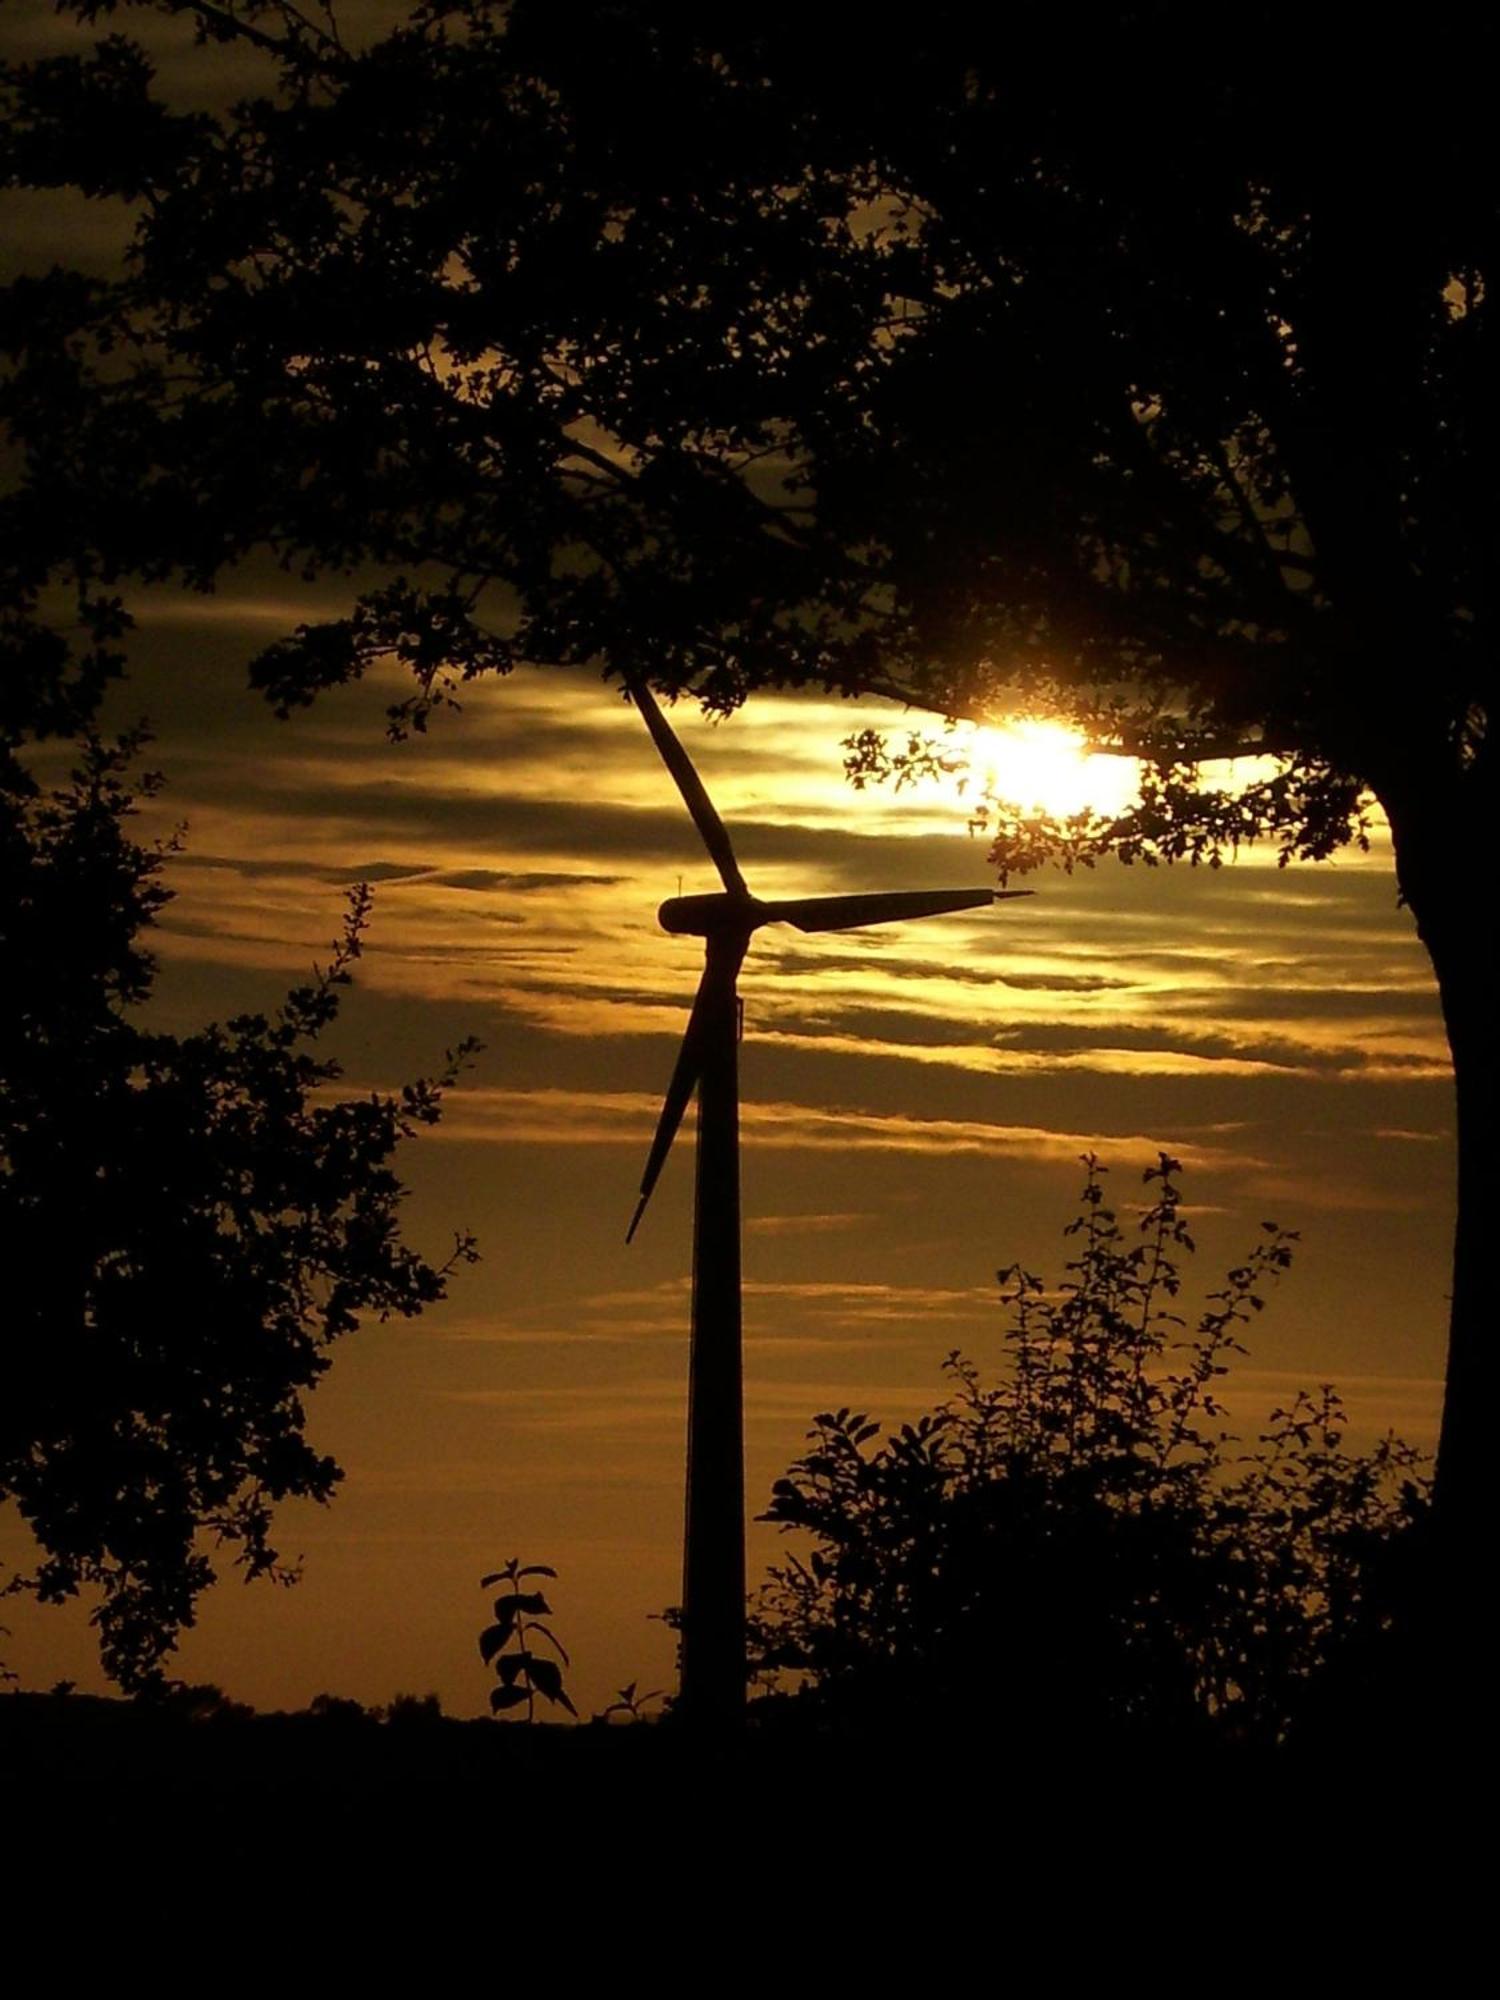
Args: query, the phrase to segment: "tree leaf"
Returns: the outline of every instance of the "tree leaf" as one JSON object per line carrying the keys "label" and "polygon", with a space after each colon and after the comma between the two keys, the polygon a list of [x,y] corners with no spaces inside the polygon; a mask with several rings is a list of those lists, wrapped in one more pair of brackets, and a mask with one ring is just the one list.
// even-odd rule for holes
{"label": "tree leaf", "polygon": [[533,1662],[531,1669],[531,1679],[534,1687],[551,1702],[560,1702],[572,1709],[563,1692],[561,1669],[555,1662],[537,1657]]}
{"label": "tree leaf", "polygon": [[480,1635],[479,1646],[483,1661],[487,1664],[504,1646],[512,1635],[511,1627],[495,1624],[485,1629]]}

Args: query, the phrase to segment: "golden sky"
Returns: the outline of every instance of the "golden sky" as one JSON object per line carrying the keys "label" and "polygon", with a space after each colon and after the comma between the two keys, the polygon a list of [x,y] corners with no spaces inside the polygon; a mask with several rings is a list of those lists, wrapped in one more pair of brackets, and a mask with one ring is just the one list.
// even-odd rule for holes
{"label": "golden sky", "polygon": [[[513,1554],[559,1568],[553,1602],[584,1715],[627,1681],[670,1683],[671,1635],[650,1616],[678,1598],[691,1198],[691,1129],[684,1133],[635,1244],[623,1244],[646,1149],[700,969],[700,947],[656,928],[662,898],[719,886],[638,717],[588,674],[530,672],[478,687],[422,741],[387,744],[379,682],[333,696],[283,726],[245,688],[245,660],[319,605],[248,571],[213,598],[142,593],[140,644],[114,719],[150,715],[168,785],[158,818],[187,827],[159,937],[161,1025],[185,1029],[275,999],[329,949],[349,882],[375,884],[374,929],[337,1038],[351,1087],[394,1087],[471,1032],[487,1046],[440,1128],[407,1151],[411,1235],[440,1258],[457,1226],[477,1232],[484,1258],[423,1321],[365,1328],[345,1343],[311,1407],[310,1435],[348,1470],[333,1507],[285,1509],[281,1547],[306,1563],[297,1589],[220,1584],[176,1667],[263,1706],[300,1705],[324,1688],[374,1702],[435,1688],[453,1713],[481,1713],[491,1684],[474,1645],[486,1608],[476,1580]],[[1227,1396],[1243,1432],[1303,1383],[1339,1383],[1364,1439],[1390,1425],[1432,1441],[1445,1330],[1453,1176],[1450,1078],[1430,974],[1379,843],[1372,855],[1283,870],[1255,853],[1219,873],[1119,868],[1037,878],[1033,900],[857,935],[758,934],[743,976],[748,1494],[758,1512],[817,1410],[846,1403],[897,1420],[938,1399],[949,1350],[1000,1361],[995,1269],[1017,1260],[1056,1277],[1084,1150],[1099,1150],[1122,1208],[1160,1146],[1182,1158],[1199,1251],[1195,1299],[1271,1218],[1302,1231],[1302,1248]],[[760,896],[985,883],[983,852],[954,793],[851,792],[839,740],[892,710],[760,697],[726,725],[674,713]],[[122,209],[23,197],[7,213],[11,266],[45,267],[59,252],[107,268],[123,241]],[[27,1685],[101,1686],[82,1607],[43,1611],[10,1601],[3,1652]],[[1115,769],[1083,771],[1065,743],[1024,732],[991,745],[1004,776],[1062,806],[1109,802]],[[0,30],[24,54],[73,43],[46,0],[15,0]],[[202,75],[186,25],[134,20],[185,94]],[[16,1522],[0,1512],[0,1560],[24,1555]],[[751,1529],[752,1577],[779,1544]]]}
{"label": "golden sky", "polygon": [[[700,945],[657,929],[662,898],[718,885],[638,716],[590,675],[534,671],[475,688],[426,740],[387,744],[378,679],[281,725],[243,688],[246,656],[308,611],[278,584],[210,599],[143,595],[138,659],[115,715],[150,714],[168,784],[159,819],[187,828],[159,941],[163,1024],[182,1028],[274,999],[328,949],[349,881],[375,883],[374,928],[337,1040],[351,1086],[394,1086],[469,1032],[487,1046],[440,1128],[407,1152],[412,1236],[438,1256],[455,1226],[477,1231],[484,1258],[422,1322],[361,1330],[312,1402],[311,1434],[349,1473],[333,1507],[285,1510],[283,1550],[306,1561],[296,1590],[220,1585],[177,1667],[264,1706],[301,1704],[325,1687],[372,1702],[435,1688],[454,1713],[484,1708],[478,1577],[513,1553],[560,1569],[552,1598],[584,1714],[628,1680],[668,1682],[671,1638],[650,1615],[678,1598],[691,1187],[688,1127],[634,1245],[623,1244],[646,1147],[700,969]],[[1304,1232],[1297,1265],[1266,1313],[1228,1402],[1244,1431],[1301,1383],[1340,1383],[1359,1429],[1432,1437],[1444,1332],[1451,1164],[1447,1063],[1425,960],[1378,851],[1288,871],[1254,855],[1219,873],[1120,868],[1035,878],[1036,897],[981,912],[823,939],[762,931],[743,974],[748,1488],[757,1512],[818,1409],[849,1403],[895,1419],[937,1400],[949,1349],[1001,1359],[994,1271],[1017,1259],[1057,1276],[1081,1152],[1097,1148],[1126,1207],[1159,1145],[1184,1160],[1202,1293],[1270,1217]],[[766,696],[724,725],[674,711],[760,895],[985,883],[984,859],[954,792],[852,792],[843,780],[840,738],[894,710]],[[11,1607],[7,1654],[27,1684],[98,1684],[81,1613]],[[991,745],[1014,783],[1037,790],[1080,781],[1067,743],[1024,732]],[[778,1544],[752,1528],[752,1575]],[[1108,764],[1085,789],[1121,782]]]}

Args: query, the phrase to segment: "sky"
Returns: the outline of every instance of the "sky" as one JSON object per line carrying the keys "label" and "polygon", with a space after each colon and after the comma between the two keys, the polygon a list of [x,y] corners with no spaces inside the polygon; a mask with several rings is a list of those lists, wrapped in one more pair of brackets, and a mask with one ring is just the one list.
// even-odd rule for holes
{"label": "sky", "polygon": [[[656,926],[662,899],[719,885],[638,716],[591,673],[537,669],[473,687],[427,738],[392,746],[382,712],[402,688],[377,676],[282,724],[245,686],[248,658],[339,595],[246,569],[212,597],[137,592],[139,635],[113,721],[150,717],[167,785],[155,821],[184,830],[157,939],[159,1025],[184,1031],[275,1000],[329,953],[352,881],[374,884],[374,924],[336,1039],[351,1091],[396,1087],[471,1033],[485,1048],[444,1114],[401,1158],[410,1239],[440,1261],[458,1228],[476,1232],[483,1257],[422,1320],[366,1326],[342,1344],[310,1407],[309,1434],[348,1474],[332,1506],[284,1508],[279,1546],[304,1566],[295,1589],[226,1580],[207,1595],[174,1669],[264,1707],[298,1707],[325,1690],[372,1702],[434,1690],[453,1714],[482,1713],[490,1684],[475,1643],[488,1609],[477,1580],[513,1555],[559,1570],[549,1594],[585,1716],[626,1684],[670,1686],[673,1639],[657,1615],[679,1597],[691,1211],[691,1129],[686,1127],[635,1243],[623,1242],[647,1148],[701,966],[701,946]],[[1268,852],[1219,871],[1123,869],[1034,877],[1035,897],[976,913],[817,939],[776,927],[758,934],[742,977],[747,1491],[757,1514],[820,1410],[849,1405],[898,1422],[941,1399],[949,1351],[1003,1365],[996,1270],[1018,1261],[1057,1282],[1086,1151],[1100,1154],[1121,1212],[1142,1203],[1141,1174],[1164,1146],[1178,1158],[1199,1252],[1188,1285],[1196,1303],[1271,1219],[1301,1231],[1299,1251],[1224,1396],[1243,1436],[1302,1385],[1336,1383],[1361,1444],[1390,1427],[1430,1446],[1438,1412],[1452,1223],[1452,1090],[1431,976],[1378,837],[1371,854],[1279,870]],[[854,792],[842,776],[844,736],[905,717],[884,705],[761,696],[723,725],[681,706],[673,713],[760,896],[986,884],[984,851],[954,790]],[[26,1685],[102,1688],[84,1605],[42,1610],[12,1599],[0,1652]],[[1115,763],[1083,770],[1065,742],[1025,730],[979,747],[1026,803],[1109,805],[1130,783]],[[6,224],[12,269],[68,253],[105,268],[120,245],[120,215],[45,198],[20,201]],[[68,35],[42,0],[16,0],[0,39],[37,51]],[[24,1531],[0,1509],[0,1561],[24,1561]],[[751,1523],[752,1580],[784,1544]]]}
{"label": "sky", "polygon": [[[430,1069],[466,1033],[486,1045],[436,1130],[405,1152],[410,1238],[440,1259],[457,1227],[476,1232],[483,1257],[421,1321],[367,1326],[343,1343],[310,1408],[310,1434],[348,1473],[331,1507],[286,1507],[280,1547],[304,1566],[294,1589],[227,1580],[208,1595],[175,1669],[266,1707],[300,1705],[324,1689],[374,1702],[434,1689],[460,1715],[484,1708],[479,1577],[514,1554],[559,1570],[549,1592],[585,1715],[625,1684],[671,1685],[672,1637],[654,1615],[679,1599],[692,1137],[686,1126],[634,1245],[623,1242],[647,1146],[701,966],[701,946],[657,927],[658,902],[718,882],[638,715],[590,673],[532,670],[473,686],[425,740],[389,744],[382,713],[400,685],[377,676],[282,724],[245,685],[246,659],[312,608],[283,578],[244,575],[215,598],[141,592],[135,658],[112,719],[150,718],[166,787],[155,817],[183,834],[158,935],[160,1024],[184,1030],[275,999],[328,953],[351,881],[375,885],[369,944],[335,1041],[350,1089],[388,1088]],[[827,938],[763,930],[742,973],[747,1485],[757,1513],[819,1410],[848,1404],[899,1421],[940,1400],[949,1351],[1004,1365],[996,1270],[1017,1260],[1057,1282],[1084,1152],[1098,1152],[1122,1213],[1142,1203],[1141,1173],[1162,1146],[1177,1156],[1199,1248],[1188,1291],[1198,1301],[1270,1218],[1303,1232],[1296,1263],[1265,1312],[1226,1398],[1243,1436],[1301,1384],[1337,1383],[1361,1442],[1390,1427],[1430,1444],[1437,1415],[1451,1219],[1451,1089],[1429,970],[1379,840],[1371,855],[1282,870],[1253,852],[1221,872],[1122,868],[1032,877],[1035,897],[973,913]],[[851,790],[840,742],[857,727],[907,720],[885,704],[760,696],[725,724],[673,710],[758,895],[977,884],[992,880],[955,790]],[[979,745],[1025,802],[1120,798],[1131,772],[1024,729]],[[43,1611],[12,1603],[5,1653],[26,1684],[101,1687],[82,1607]],[[782,1546],[774,1530],[751,1524],[752,1579]]]}

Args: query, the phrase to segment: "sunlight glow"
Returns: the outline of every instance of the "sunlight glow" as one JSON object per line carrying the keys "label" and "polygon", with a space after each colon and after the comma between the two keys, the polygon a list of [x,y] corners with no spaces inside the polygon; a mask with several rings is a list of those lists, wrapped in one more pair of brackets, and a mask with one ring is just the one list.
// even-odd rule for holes
{"label": "sunlight glow", "polygon": [[1112,816],[1124,810],[1136,796],[1140,766],[1134,758],[1088,752],[1084,736],[1064,724],[1048,720],[1018,719],[1007,724],[975,729],[972,750],[975,776],[986,792],[1029,811],[1038,810],[1056,817],[1067,817],[1089,810]]}

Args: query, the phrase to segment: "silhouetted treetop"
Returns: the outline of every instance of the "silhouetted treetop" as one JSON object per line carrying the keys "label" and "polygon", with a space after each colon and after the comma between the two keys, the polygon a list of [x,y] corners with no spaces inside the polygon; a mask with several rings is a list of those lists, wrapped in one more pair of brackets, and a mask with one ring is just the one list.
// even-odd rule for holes
{"label": "silhouetted treetop", "polygon": [[[210,578],[240,549],[264,543],[296,566],[378,562],[424,573],[368,594],[352,618],[274,647],[257,674],[286,703],[392,652],[416,671],[415,715],[449,677],[530,660],[630,659],[724,707],[767,679],[892,688],[938,710],[976,710],[996,687],[1087,688],[1100,730],[1166,752],[1252,743],[1310,758],[1297,810],[1324,765],[1378,784],[1391,714],[1428,710],[1458,756],[1487,659],[1483,440],[1476,426],[1487,322],[1483,264],[1493,206],[1454,69],[1438,88],[1408,77],[1398,117],[1342,96],[1342,145],[1326,129],[1334,64],[1309,36],[1294,64],[1255,50],[1270,9],[1208,46],[1192,10],[1166,4],[1091,16],[1089,48],[1053,9],[927,10],[897,61],[845,11],[541,5],[419,5],[393,33],[349,47],[280,4],[79,10],[196,16],[213,65],[244,58],[263,93],[219,115],[176,112],[124,40],[21,72],[8,163],[13,176],[131,200],[137,259],[118,284],[59,275],[12,295],[12,345],[25,356],[8,414],[47,454],[32,462],[30,545],[102,566]],[[1202,64],[1155,104],[1169,38]]]}

